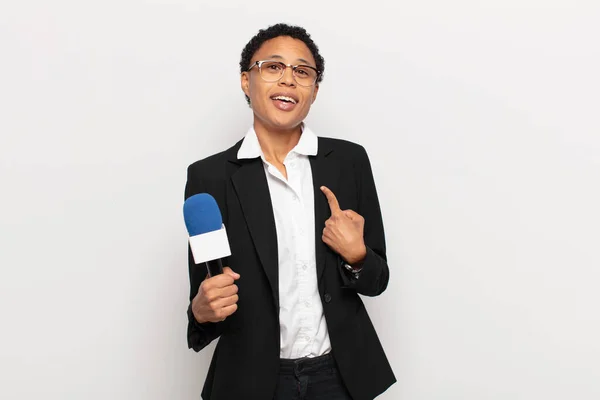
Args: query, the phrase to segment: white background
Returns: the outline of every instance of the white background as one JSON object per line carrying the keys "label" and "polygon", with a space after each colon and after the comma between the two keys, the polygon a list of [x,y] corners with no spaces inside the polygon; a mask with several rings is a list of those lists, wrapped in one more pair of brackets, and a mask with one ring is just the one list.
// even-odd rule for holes
{"label": "white background", "polygon": [[364,145],[370,154],[385,221],[391,278],[387,292],[365,301],[399,381],[380,399],[433,400],[594,400],[600,398],[600,3],[591,0],[399,1],[371,0],[360,5],[343,2],[231,1],[227,2],[114,0],[92,1],[3,1],[0,11],[0,399],[94,399],[129,400],[198,399],[214,344],[199,354],[186,348],[187,249],[182,207],[187,164],[229,147],[242,137],[252,120],[239,86],[238,62],[243,45],[260,29],[279,21],[302,25],[312,34],[326,60],[325,79],[307,122],[317,134],[348,139]]}

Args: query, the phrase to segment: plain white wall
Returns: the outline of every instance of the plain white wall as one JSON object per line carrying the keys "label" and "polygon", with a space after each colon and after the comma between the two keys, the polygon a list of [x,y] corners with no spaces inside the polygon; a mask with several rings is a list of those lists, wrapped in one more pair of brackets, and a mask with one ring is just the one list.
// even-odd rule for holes
{"label": "plain white wall", "polygon": [[551,0],[440,1],[397,2],[374,0],[357,5],[346,2],[166,1],[119,0],[91,1],[1,2],[0,20],[0,399],[198,399],[214,344],[199,354],[187,349],[185,335],[188,288],[186,238],[181,209],[187,164],[228,147],[243,136],[252,119],[239,88],[238,62],[242,47],[258,29],[280,21],[306,26],[326,58],[326,76],[308,122],[317,133],[363,143],[370,155],[384,215],[391,272],[389,288],[382,296],[365,301],[399,380],[381,399],[434,400],[600,399],[600,117],[600,7],[597,1]]}

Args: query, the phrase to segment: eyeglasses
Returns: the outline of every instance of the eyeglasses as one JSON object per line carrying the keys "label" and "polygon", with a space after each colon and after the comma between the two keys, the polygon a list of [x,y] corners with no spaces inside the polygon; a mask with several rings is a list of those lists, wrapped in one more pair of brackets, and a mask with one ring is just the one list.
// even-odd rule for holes
{"label": "eyeglasses", "polygon": [[277,61],[269,60],[261,60],[254,63],[246,70],[249,71],[255,66],[257,66],[262,79],[267,82],[275,82],[280,80],[288,67],[292,69],[292,74],[296,82],[301,86],[309,87],[315,84],[320,74],[320,72],[314,67],[306,65],[292,65]]}

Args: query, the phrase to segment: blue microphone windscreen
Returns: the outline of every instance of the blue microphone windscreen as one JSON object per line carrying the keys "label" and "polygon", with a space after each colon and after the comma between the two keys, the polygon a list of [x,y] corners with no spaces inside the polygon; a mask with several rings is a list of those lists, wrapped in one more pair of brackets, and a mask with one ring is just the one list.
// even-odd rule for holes
{"label": "blue microphone windscreen", "polygon": [[184,203],[183,210],[185,223],[190,237],[221,229],[222,225],[222,217],[217,203],[213,196],[207,193],[201,193],[189,197]]}

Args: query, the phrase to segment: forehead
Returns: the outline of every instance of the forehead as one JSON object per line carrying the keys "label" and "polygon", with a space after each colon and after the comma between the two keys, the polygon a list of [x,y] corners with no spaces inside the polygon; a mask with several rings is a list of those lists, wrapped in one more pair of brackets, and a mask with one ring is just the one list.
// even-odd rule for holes
{"label": "forehead", "polygon": [[252,61],[274,58],[272,56],[278,56],[273,59],[280,59],[287,63],[305,63],[299,61],[304,60],[308,61],[310,65],[314,66],[316,64],[311,52],[307,46],[303,41],[286,36],[281,36],[269,40],[263,43],[261,47],[256,52],[252,58]]}

